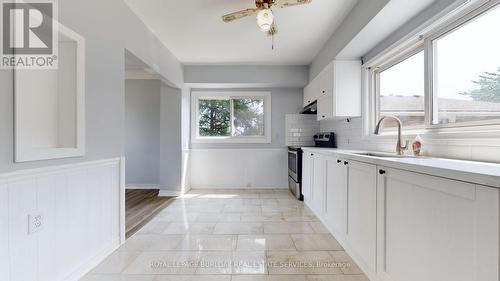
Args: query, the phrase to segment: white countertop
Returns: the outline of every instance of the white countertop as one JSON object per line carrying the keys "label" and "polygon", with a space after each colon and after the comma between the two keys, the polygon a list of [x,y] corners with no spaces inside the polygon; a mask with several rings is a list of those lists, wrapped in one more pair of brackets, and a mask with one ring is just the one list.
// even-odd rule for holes
{"label": "white countertop", "polygon": [[355,154],[366,152],[364,151],[357,151],[326,148],[317,148],[307,147],[302,150],[316,153],[337,155],[343,158],[393,168],[442,177],[467,182],[494,187],[500,188],[500,164],[471,161],[457,160],[440,158],[426,157],[397,158],[381,157]]}

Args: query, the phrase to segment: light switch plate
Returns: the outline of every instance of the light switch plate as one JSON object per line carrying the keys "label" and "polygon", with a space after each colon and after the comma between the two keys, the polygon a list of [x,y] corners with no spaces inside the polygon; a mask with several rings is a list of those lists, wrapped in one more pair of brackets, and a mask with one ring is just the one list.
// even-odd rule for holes
{"label": "light switch plate", "polygon": [[41,231],[44,227],[44,216],[42,212],[36,212],[38,213],[33,213],[28,215],[28,234],[30,235]]}

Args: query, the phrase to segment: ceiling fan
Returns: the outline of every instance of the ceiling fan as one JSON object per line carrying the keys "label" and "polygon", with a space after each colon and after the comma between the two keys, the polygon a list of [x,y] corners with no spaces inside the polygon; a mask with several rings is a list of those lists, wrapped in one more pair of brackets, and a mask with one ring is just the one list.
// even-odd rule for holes
{"label": "ceiling fan", "polygon": [[313,1],[311,0],[255,0],[255,8],[251,8],[228,14],[223,16],[222,18],[224,22],[231,22],[257,13],[257,23],[261,30],[266,33],[270,36],[274,36],[278,31],[272,8],[275,7],[283,8],[300,5],[309,4]]}

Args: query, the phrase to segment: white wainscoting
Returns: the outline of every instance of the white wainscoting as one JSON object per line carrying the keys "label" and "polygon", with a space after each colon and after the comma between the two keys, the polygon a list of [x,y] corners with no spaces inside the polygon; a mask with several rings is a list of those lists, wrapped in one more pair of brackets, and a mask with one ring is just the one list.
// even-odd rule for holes
{"label": "white wainscoting", "polygon": [[[10,281],[77,280],[120,245],[121,229],[121,194],[120,159],[105,160],[27,170],[6,174],[0,174],[0,280]],[[28,235],[28,214],[42,213],[44,218],[43,230]]]}
{"label": "white wainscoting", "polygon": [[191,150],[191,188],[197,189],[204,188],[287,188],[288,184],[287,161],[287,152],[286,148],[277,148],[275,149],[195,149]]}

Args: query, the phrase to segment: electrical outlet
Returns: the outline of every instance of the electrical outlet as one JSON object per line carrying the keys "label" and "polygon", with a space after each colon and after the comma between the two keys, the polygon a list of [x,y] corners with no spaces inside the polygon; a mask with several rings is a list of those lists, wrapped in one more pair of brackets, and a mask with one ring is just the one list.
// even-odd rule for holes
{"label": "electrical outlet", "polygon": [[44,218],[43,213],[40,212],[38,213],[29,214],[28,217],[28,234],[30,235],[41,231],[42,229],[43,231],[44,223]]}

